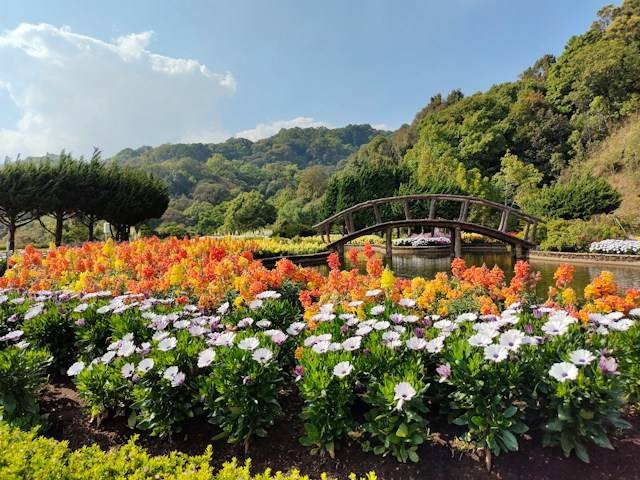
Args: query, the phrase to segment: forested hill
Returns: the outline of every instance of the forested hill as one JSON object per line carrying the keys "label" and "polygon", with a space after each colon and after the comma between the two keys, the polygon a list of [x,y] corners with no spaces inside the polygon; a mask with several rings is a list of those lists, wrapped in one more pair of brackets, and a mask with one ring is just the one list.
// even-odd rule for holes
{"label": "forested hill", "polygon": [[613,212],[620,204],[617,194],[596,177],[609,178],[615,173],[615,184],[623,200],[619,214],[626,215],[629,222],[640,223],[640,198],[632,187],[637,185],[632,181],[623,182],[625,175],[638,175],[637,160],[640,156],[635,132],[640,111],[640,0],[626,0],[619,6],[608,6],[602,9],[586,33],[570,38],[560,56],[544,55],[514,81],[496,85],[486,91],[467,96],[455,89],[448,95],[435,95],[409,126],[405,125],[391,136],[375,138],[350,157],[344,168],[330,179],[323,205],[325,215],[376,196],[387,196],[399,193],[443,192],[472,194],[516,205],[547,218],[584,219],[594,214]]}
{"label": "forested hill", "polygon": [[136,149],[126,148],[112,158],[118,163],[151,169],[169,182],[170,189],[174,195],[188,194],[194,184],[211,177],[216,177],[216,169],[208,173],[206,165],[214,156],[221,162],[227,161],[236,162],[245,166],[241,175],[245,181],[251,183],[252,176],[260,176],[259,170],[274,164],[279,165],[281,169],[293,166],[301,170],[311,165],[321,165],[329,167],[335,167],[363,144],[367,143],[376,135],[384,132],[375,129],[368,125],[349,125],[343,128],[329,129],[324,127],[283,129],[274,136],[254,142],[244,138],[231,138],[222,143],[212,144],[193,143],[189,144],[166,144],[154,148],[146,146]]}

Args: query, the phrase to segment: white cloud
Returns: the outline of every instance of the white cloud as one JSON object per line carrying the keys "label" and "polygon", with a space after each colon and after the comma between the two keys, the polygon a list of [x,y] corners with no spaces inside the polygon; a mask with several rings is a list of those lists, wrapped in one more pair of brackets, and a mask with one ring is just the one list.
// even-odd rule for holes
{"label": "white cloud", "polygon": [[282,129],[298,127],[302,128],[317,127],[325,126],[324,127],[332,128],[329,123],[321,121],[317,121],[310,117],[298,117],[288,120],[279,120],[269,123],[260,123],[255,128],[241,131],[233,135],[237,138],[244,138],[255,141],[277,134]]}
{"label": "white cloud", "polygon": [[24,156],[56,152],[64,148],[76,154],[88,154],[94,145],[102,148],[107,155],[129,146],[150,145],[196,138],[201,141],[218,141],[226,135],[217,111],[219,100],[235,92],[236,84],[232,73],[215,73],[196,60],[163,56],[148,50],[154,32],[133,33],[108,42],[72,32],[68,27],[59,28],[51,25],[25,23],[0,35],[0,88],[6,88],[21,117],[12,128],[0,129],[0,158],[20,153]]}

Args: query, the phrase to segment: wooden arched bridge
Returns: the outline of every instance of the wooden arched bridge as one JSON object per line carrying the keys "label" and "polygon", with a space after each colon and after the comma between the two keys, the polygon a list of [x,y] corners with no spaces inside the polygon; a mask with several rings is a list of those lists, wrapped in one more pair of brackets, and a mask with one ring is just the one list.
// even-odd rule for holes
{"label": "wooden arched bridge", "polygon": [[[362,236],[385,231],[387,256],[391,256],[392,247],[391,238],[392,229],[396,228],[435,227],[449,229],[451,233],[451,255],[458,257],[462,255],[461,231],[474,232],[503,242],[511,246],[515,258],[527,258],[529,250],[536,247],[535,236],[540,219],[524,213],[518,209],[477,197],[445,194],[420,194],[382,198],[361,203],[346,209],[313,226],[318,229],[322,238],[327,244],[327,248],[343,254],[345,244]],[[456,218],[444,218],[439,215],[439,210],[445,209]],[[508,232],[511,229],[524,232],[522,238]],[[340,237],[336,240],[330,236],[337,230]]]}

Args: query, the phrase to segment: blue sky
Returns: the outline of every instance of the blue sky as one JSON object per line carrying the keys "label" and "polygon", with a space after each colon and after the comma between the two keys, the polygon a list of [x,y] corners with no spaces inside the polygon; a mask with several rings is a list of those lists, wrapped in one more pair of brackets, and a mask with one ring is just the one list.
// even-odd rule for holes
{"label": "blue sky", "polygon": [[88,154],[95,144],[111,155],[124,147],[182,141],[218,141],[237,134],[256,139],[275,132],[281,126],[310,125],[342,126],[351,123],[367,123],[394,128],[409,121],[433,94],[459,88],[468,94],[517,77],[520,72],[545,53],[559,54],[569,37],[583,32],[592,22],[598,9],[611,2],[591,0],[449,0],[445,1],[373,0],[303,0],[147,1],[110,0],[101,2],[12,0],[0,3],[0,157],[43,153],[67,147],[77,154]]}

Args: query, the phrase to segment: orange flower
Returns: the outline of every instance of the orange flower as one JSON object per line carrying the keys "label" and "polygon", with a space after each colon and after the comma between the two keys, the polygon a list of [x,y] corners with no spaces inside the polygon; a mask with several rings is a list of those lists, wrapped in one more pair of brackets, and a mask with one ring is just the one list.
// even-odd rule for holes
{"label": "orange flower", "polygon": [[569,264],[560,264],[554,273],[554,277],[555,283],[557,288],[563,288],[569,285],[573,280],[573,276],[575,269],[575,267]]}

